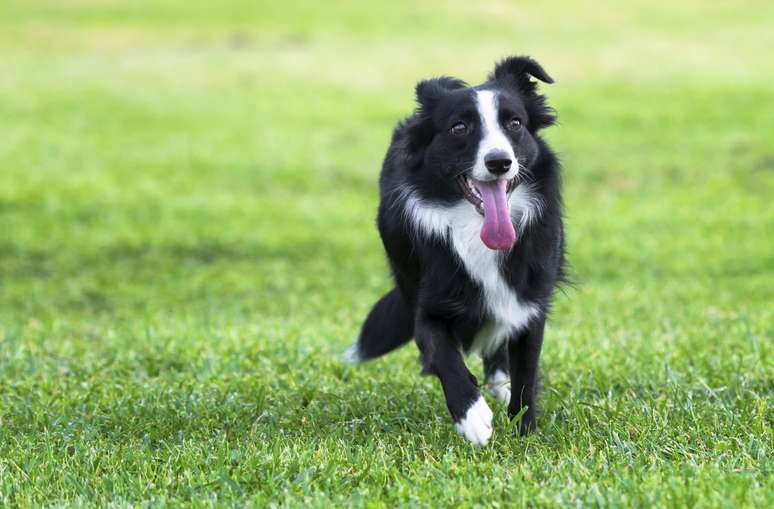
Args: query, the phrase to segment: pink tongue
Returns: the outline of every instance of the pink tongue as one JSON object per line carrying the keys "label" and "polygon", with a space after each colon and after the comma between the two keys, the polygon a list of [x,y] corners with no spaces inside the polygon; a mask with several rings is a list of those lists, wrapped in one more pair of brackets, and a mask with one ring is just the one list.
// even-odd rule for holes
{"label": "pink tongue", "polygon": [[506,195],[507,181],[503,179],[498,179],[493,181],[486,182],[474,180],[474,184],[481,195],[484,211],[484,223],[480,232],[480,238],[487,247],[494,250],[510,249],[516,240],[515,231],[510,217]]}

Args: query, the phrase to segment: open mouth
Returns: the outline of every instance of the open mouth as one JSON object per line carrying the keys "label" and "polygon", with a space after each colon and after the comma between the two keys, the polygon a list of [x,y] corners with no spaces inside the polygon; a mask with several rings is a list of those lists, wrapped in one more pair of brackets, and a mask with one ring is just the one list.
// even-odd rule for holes
{"label": "open mouth", "polygon": [[[476,180],[467,175],[461,175],[458,180],[460,187],[466,200],[470,202],[481,215],[485,216],[484,206],[482,196],[477,184]],[[509,198],[512,191],[515,186],[515,177],[507,180],[505,190],[506,196]]]}
{"label": "open mouth", "polygon": [[482,242],[491,250],[503,250],[510,249],[516,241],[516,233],[510,215],[509,198],[514,186],[514,179],[497,179],[489,181],[479,181],[464,174],[460,179],[460,187],[465,197],[483,217],[480,235]]}

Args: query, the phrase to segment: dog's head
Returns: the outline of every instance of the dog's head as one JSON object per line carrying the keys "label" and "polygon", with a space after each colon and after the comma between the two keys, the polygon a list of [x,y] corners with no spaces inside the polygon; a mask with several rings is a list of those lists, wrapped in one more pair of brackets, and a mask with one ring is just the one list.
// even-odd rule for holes
{"label": "dog's head", "polygon": [[548,83],[554,82],[540,64],[528,57],[510,57],[499,63],[484,84],[473,87],[456,78],[440,77],[420,82],[416,88],[418,108],[408,125],[408,147],[412,162],[412,176],[418,183],[418,187],[432,194],[434,198],[449,202],[465,199],[484,216],[481,238],[491,249],[508,249],[515,240],[515,233],[511,224],[508,205],[512,190],[524,179],[540,177],[532,173],[534,164],[539,154],[539,145],[536,139],[537,131],[555,123],[555,114],[537,90],[537,84],[532,78]]}

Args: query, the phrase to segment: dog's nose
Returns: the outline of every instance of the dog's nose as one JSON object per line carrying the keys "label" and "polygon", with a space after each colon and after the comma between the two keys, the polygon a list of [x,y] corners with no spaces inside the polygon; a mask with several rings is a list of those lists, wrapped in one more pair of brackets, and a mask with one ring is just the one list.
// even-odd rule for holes
{"label": "dog's nose", "polygon": [[503,174],[509,171],[511,167],[512,161],[506,152],[501,150],[494,150],[485,155],[484,160],[485,165],[488,171],[494,174],[499,175]]}

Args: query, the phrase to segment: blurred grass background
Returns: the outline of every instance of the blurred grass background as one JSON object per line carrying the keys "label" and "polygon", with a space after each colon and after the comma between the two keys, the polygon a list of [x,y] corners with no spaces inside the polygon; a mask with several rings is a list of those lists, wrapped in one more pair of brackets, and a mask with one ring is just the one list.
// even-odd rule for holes
{"label": "blurred grass background", "polygon": [[[774,274],[774,64],[774,4],[766,1],[553,2],[518,5],[511,2],[393,2],[379,6],[353,2],[202,2],[8,1],[0,4],[0,499],[4,505],[256,504],[307,505],[485,505],[772,506]],[[338,355],[353,339],[365,312],[390,284],[376,228],[377,176],[393,124],[412,110],[414,82],[443,73],[480,83],[499,57],[529,53],[545,66],[557,84],[544,87],[562,122],[546,134],[563,159],[570,260],[578,287],[559,294],[546,339],[540,434],[522,440],[509,430],[504,410],[498,409],[493,444],[475,451],[453,433],[437,382],[419,376],[413,346],[358,370],[339,364]]]}

